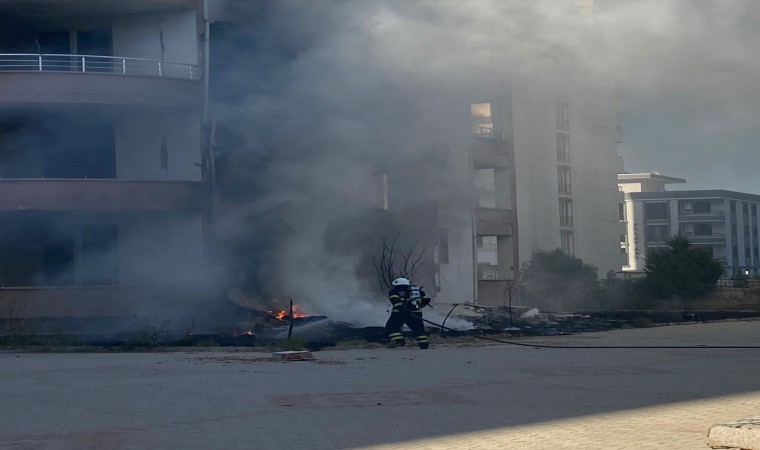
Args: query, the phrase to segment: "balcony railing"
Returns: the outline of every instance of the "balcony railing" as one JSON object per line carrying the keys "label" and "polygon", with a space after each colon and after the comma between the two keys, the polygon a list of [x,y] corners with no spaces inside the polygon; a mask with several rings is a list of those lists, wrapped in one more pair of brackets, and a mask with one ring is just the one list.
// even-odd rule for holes
{"label": "balcony railing", "polygon": [[157,77],[194,80],[200,79],[201,71],[199,67],[195,65],[146,59],[108,56],[57,54],[0,54],[0,72],[25,72],[29,71],[74,72]]}
{"label": "balcony railing", "polygon": [[473,136],[501,141],[506,141],[505,136],[503,132],[495,130],[492,126],[473,125],[471,128],[471,133]]}

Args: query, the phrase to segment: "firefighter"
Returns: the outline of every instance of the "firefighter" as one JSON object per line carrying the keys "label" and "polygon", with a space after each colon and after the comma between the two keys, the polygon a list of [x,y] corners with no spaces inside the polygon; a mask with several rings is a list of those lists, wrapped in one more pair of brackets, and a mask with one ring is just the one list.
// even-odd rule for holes
{"label": "firefighter", "polygon": [[396,278],[392,283],[392,287],[388,294],[392,309],[391,314],[385,326],[389,339],[388,348],[405,347],[406,343],[400,328],[405,324],[411,329],[420,349],[427,349],[429,345],[429,339],[425,332],[421,308],[431,303],[424,290],[413,285],[405,278]]}

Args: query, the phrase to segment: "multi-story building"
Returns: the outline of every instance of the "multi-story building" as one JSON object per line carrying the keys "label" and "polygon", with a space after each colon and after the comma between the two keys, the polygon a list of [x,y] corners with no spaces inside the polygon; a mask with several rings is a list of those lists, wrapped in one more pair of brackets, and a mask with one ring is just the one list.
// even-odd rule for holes
{"label": "multi-story building", "polygon": [[204,25],[201,0],[71,0],[4,0],[0,4],[0,229],[0,306],[19,316],[71,317],[97,315],[128,315],[172,300],[165,289],[183,296],[176,287],[194,285],[203,273],[203,185],[202,181],[203,47]]}
{"label": "multi-story building", "polygon": [[625,201],[621,208],[621,219],[627,226],[620,247],[627,257],[627,263],[622,270],[629,272],[643,271],[647,250],[663,246],[668,238],[679,233],[689,239],[692,244],[704,248],[710,255],[724,263],[726,275],[730,276],[742,273],[760,274],[760,235],[758,229],[758,208],[760,204],[760,196],[751,194],[721,190],[697,190],[665,191],[665,185],[671,183],[684,183],[684,179],[669,177],[653,173],[627,173],[619,175],[619,184],[625,195]]}
{"label": "multi-story building", "polygon": [[[472,218],[469,225],[461,219],[467,208],[443,208],[439,221],[450,241],[447,246],[450,262],[441,264],[441,298],[474,299],[483,304],[504,304],[506,282],[519,276],[520,265],[530,258],[533,251],[560,249],[597,267],[600,277],[610,271],[618,271],[623,261],[619,248],[619,241],[623,228],[618,219],[618,205],[623,201],[616,182],[621,162],[616,147],[622,140],[622,131],[618,121],[619,104],[610,85],[586,80],[586,74],[577,74],[559,58],[552,72],[523,74],[516,70],[510,80],[495,81],[491,86],[479,86],[479,90],[487,92],[482,103],[472,105],[472,124],[475,141],[470,163],[475,191]],[[593,0],[581,0],[576,2],[582,18],[593,19]],[[472,270],[474,282],[467,283],[463,277]],[[459,281],[458,288],[446,290],[453,280]],[[480,153],[489,155],[485,163]],[[495,48],[494,54],[504,50]]]}
{"label": "multi-story building", "polygon": [[440,228],[440,238],[437,257],[437,271],[439,292],[437,298],[438,302],[459,302],[474,299],[481,305],[500,305],[505,303],[505,288],[508,282],[519,276],[518,227],[516,214],[513,137],[510,129],[503,126],[505,114],[510,114],[505,100],[471,104],[471,127],[472,139],[468,150],[458,154],[459,159],[448,161],[452,170],[470,178],[465,184],[472,187],[472,193],[464,199],[441,199],[439,203],[438,223]]}
{"label": "multi-story building", "polygon": [[610,88],[575,81],[569,75],[561,87],[557,87],[557,80],[517,80],[513,83],[512,124],[514,135],[518,221],[520,229],[520,252],[523,261],[530,258],[532,251],[560,248],[567,253],[578,257],[598,268],[600,276],[611,270],[619,270],[621,259],[617,244],[622,229],[617,220],[617,209],[622,197],[617,187],[616,177],[620,163],[616,145],[622,141],[620,128],[617,122],[618,105]]}

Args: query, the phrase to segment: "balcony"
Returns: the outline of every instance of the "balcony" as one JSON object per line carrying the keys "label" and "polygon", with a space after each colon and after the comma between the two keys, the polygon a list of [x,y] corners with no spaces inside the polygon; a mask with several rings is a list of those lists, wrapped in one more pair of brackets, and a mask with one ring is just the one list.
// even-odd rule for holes
{"label": "balcony", "polygon": [[683,232],[681,233],[684,237],[688,238],[691,243],[696,244],[718,244],[725,245],[726,241],[726,235],[723,233],[715,233],[708,235],[696,235],[693,233],[687,233]]}
{"label": "balcony", "polygon": [[0,211],[83,211],[116,212],[179,211],[200,211],[203,204],[203,185],[199,182],[99,180],[75,179],[0,179]]}
{"label": "balcony", "polygon": [[704,213],[697,213],[681,210],[683,211],[679,211],[678,220],[680,222],[725,222],[725,212],[717,210]]}
{"label": "balcony", "polygon": [[505,168],[509,168],[511,165],[510,161],[509,146],[507,142],[503,140],[497,140],[476,136],[473,143],[473,168],[478,169]]}
{"label": "balcony", "polygon": [[505,210],[488,208],[476,208],[475,210],[477,235],[482,236],[509,236],[513,235],[513,224],[516,224],[516,216],[514,212],[509,210]]}
{"label": "balcony", "polygon": [[201,89],[200,83],[201,71],[196,65],[133,58],[80,55],[40,54],[0,54],[0,85],[4,86],[0,94],[0,102],[37,103],[112,104],[170,106],[199,105]]}

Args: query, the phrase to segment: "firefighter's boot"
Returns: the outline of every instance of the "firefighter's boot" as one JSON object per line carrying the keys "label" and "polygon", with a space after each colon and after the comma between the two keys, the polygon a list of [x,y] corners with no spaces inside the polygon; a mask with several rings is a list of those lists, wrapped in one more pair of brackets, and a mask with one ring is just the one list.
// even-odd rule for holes
{"label": "firefighter's boot", "polygon": [[398,332],[399,333],[391,333],[389,336],[390,340],[388,344],[387,343],[387,348],[405,347],[406,343],[402,333]]}

